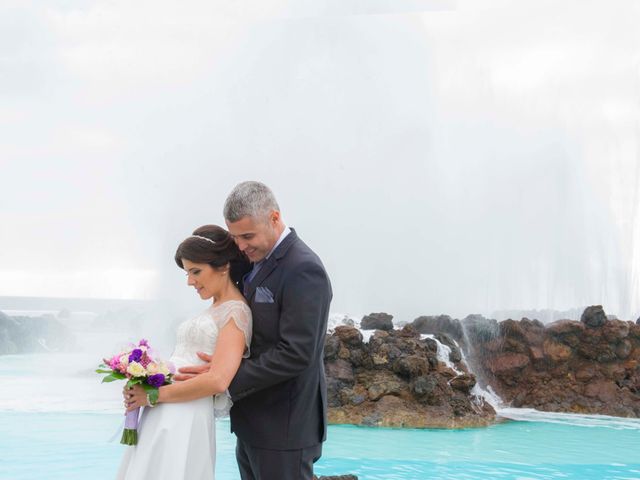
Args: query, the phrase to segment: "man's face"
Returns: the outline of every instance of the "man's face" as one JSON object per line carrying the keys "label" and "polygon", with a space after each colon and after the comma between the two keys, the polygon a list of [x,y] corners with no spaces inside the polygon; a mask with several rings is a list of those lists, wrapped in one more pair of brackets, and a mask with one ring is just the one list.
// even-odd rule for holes
{"label": "man's face", "polygon": [[277,227],[279,223],[280,214],[276,211],[272,211],[267,218],[263,219],[247,216],[235,222],[225,221],[230,233],[241,251],[245,253],[251,262],[257,262],[265,258],[274,246],[278,239],[280,233]]}

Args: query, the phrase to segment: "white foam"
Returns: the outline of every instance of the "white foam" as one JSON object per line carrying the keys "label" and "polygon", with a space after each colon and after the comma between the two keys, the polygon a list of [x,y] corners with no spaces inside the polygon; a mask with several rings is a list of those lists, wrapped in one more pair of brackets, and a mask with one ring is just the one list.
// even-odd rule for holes
{"label": "white foam", "polygon": [[364,330],[360,329],[360,331],[363,337],[363,341],[364,343],[368,343],[375,332],[377,330],[369,329]]}
{"label": "white foam", "polygon": [[339,313],[330,313],[328,320],[327,332],[333,332],[336,326],[345,325],[353,326],[359,328],[361,316],[354,316],[349,314]]}
{"label": "white foam", "polygon": [[460,371],[450,359],[451,348],[441,342],[432,334],[421,334],[421,339],[431,339],[435,341],[437,345],[437,359],[455,372],[459,375],[463,374],[465,372]]}
{"label": "white foam", "polygon": [[0,373],[4,385],[0,392],[0,411],[35,412],[106,412],[113,413],[123,411],[121,392],[124,382],[101,384],[101,376],[94,372],[100,362],[100,356],[85,354],[31,354],[29,355],[8,355],[0,357]]}
{"label": "white foam", "polygon": [[552,423],[563,424],[586,427],[603,427],[617,429],[625,429],[640,430],[640,419],[634,418],[626,418],[603,415],[587,414],[560,413],[556,412],[545,412],[528,408],[496,408],[498,416],[508,419],[519,421]]}
{"label": "white foam", "polygon": [[471,391],[471,394],[477,397],[482,399],[489,404],[497,411],[504,406],[504,402],[499,396],[492,388],[490,385],[485,388],[481,387],[477,382]]}

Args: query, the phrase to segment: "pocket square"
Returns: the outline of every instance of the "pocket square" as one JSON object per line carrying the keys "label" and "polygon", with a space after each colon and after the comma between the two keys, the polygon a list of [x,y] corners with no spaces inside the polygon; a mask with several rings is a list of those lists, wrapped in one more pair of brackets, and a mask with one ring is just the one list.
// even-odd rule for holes
{"label": "pocket square", "polygon": [[259,286],[256,288],[255,299],[255,303],[274,303],[274,297],[272,292],[267,287]]}

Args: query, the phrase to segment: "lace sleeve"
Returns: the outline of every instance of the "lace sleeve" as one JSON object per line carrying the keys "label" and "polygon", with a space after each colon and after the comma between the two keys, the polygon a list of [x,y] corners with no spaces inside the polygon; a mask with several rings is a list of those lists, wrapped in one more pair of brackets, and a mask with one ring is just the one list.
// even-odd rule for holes
{"label": "lace sleeve", "polygon": [[227,391],[214,395],[213,399],[214,401],[214,417],[217,418],[225,417],[229,416],[230,410],[233,405],[233,401],[231,400],[231,396],[228,390]]}
{"label": "lace sleeve", "polygon": [[[242,358],[248,358],[250,354],[250,345],[252,333],[252,316],[249,307],[243,302],[233,306],[221,317],[217,323],[220,330],[232,319],[238,328],[243,332],[245,339],[245,351]],[[214,396],[214,416],[218,418],[228,416],[233,403],[228,390]]]}
{"label": "lace sleeve", "polygon": [[238,302],[230,307],[221,317],[218,322],[218,328],[221,330],[232,319],[237,327],[243,332],[245,339],[245,350],[243,354],[243,358],[248,358],[250,355],[250,346],[252,334],[252,317],[251,312],[248,306],[242,302]]}

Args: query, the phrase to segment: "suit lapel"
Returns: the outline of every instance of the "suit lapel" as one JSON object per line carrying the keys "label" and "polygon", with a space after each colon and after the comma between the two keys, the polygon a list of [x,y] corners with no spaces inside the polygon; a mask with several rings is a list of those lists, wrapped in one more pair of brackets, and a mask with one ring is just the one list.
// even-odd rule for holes
{"label": "suit lapel", "polygon": [[279,261],[285,254],[291,245],[298,239],[295,231],[292,227],[291,231],[272,253],[264,265],[260,269],[250,283],[246,299],[251,300],[255,293],[257,286],[259,286],[277,266]]}
{"label": "suit lapel", "polygon": [[249,284],[249,288],[247,296],[247,300],[250,300],[254,296],[256,289],[260,284],[277,266],[277,262],[274,256],[272,255],[261,268],[256,275]]}

